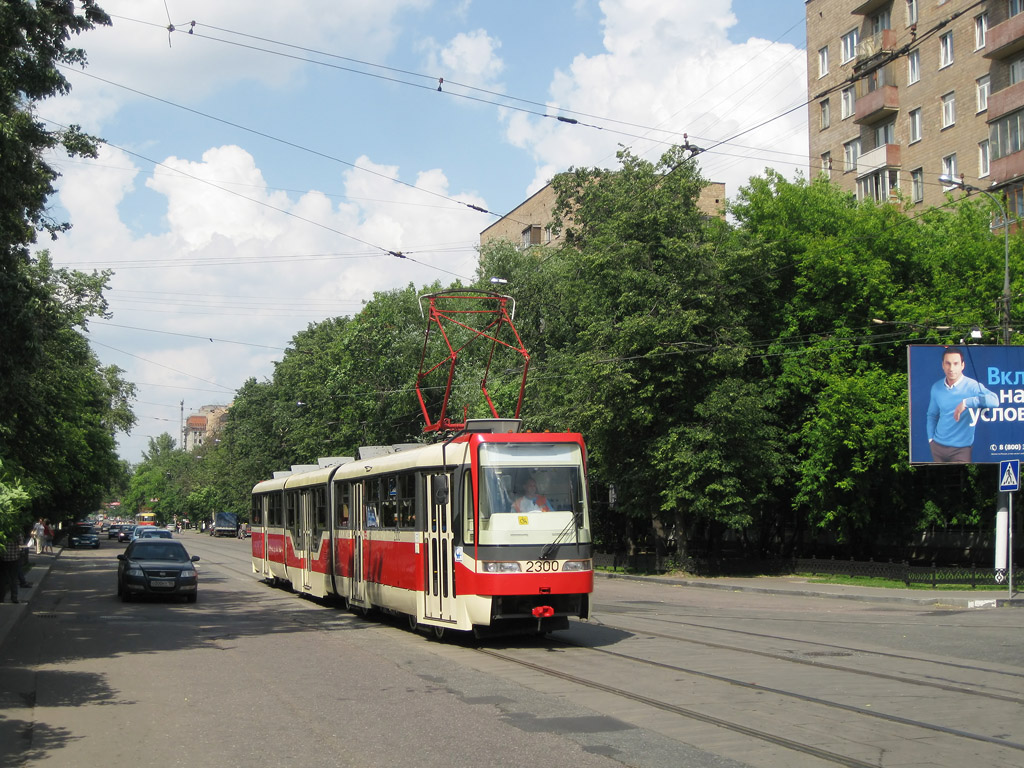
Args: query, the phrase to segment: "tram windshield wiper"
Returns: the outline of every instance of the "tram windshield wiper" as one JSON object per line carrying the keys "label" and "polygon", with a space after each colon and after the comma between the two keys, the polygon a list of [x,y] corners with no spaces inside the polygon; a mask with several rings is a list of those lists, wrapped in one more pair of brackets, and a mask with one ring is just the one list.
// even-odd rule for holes
{"label": "tram windshield wiper", "polygon": [[577,513],[573,513],[572,517],[565,527],[552,542],[546,545],[541,552],[540,559],[551,559],[556,556],[561,545],[567,541],[575,529],[578,537],[578,522]]}

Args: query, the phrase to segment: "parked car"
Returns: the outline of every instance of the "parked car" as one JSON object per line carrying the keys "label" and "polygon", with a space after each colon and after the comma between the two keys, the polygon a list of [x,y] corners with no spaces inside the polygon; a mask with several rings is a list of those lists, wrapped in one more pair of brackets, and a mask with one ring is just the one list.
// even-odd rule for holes
{"label": "parked car", "polygon": [[136,526],[130,525],[124,525],[119,532],[117,537],[119,542],[129,542],[131,541]]}
{"label": "parked car", "polygon": [[201,559],[197,556],[189,556],[182,542],[160,538],[138,539],[130,544],[124,553],[118,555],[117,594],[125,603],[137,596],[165,595],[170,596],[184,596],[189,603],[197,600],[198,574],[194,564]]}
{"label": "parked car", "polygon": [[100,547],[100,543],[99,536],[91,525],[76,524],[71,527],[68,536],[68,548],[81,548],[85,547],[97,549]]}
{"label": "parked car", "polygon": [[136,538],[141,539],[163,538],[170,539],[174,537],[171,531],[161,528],[155,528],[151,526],[141,527],[141,530]]}

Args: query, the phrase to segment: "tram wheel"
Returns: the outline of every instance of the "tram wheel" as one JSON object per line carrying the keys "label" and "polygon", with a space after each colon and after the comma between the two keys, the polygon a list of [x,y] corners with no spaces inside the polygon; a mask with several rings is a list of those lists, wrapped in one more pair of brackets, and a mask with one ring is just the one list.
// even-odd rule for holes
{"label": "tram wheel", "polygon": [[419,625],[416,616],[411,614],[407,615],[408,625],[410,631],[417,632]]}
{"label": "tram wheel", "polygon": [[433,637],[437,640],[443,640],[445,633],[445,627],[438,626],[434,626],[432,629]]}

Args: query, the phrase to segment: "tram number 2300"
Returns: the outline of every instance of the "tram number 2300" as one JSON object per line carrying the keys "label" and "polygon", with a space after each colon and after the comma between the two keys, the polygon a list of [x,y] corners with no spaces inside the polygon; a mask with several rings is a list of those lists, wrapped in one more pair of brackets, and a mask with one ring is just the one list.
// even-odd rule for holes
{"label": "tram number 2300", "polygon": [[550,572],[559,571],[559,562],[550,560],[535,560],[533,561],[527,561],[525,571],[528,573]]}

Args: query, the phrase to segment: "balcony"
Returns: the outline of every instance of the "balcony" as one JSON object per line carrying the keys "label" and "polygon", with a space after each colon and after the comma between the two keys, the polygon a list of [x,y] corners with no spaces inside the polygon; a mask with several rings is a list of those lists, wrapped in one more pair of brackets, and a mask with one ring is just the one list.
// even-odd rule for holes
{"label": "balcony", "polygon": [[851,14],[858,15],[868,15],[888,4],[889,0],[865,0],[852,10]]}
{"label": "balcony", "polygon": [[858,179],[869,175],[883,169],[899,168],[901,164],[901,147],[897,144],[884,144],[859,156],[856,171]]}
{"label": "balcony", "polygon": [[868,92],[862,96],[859,93],[855,105],[854,120],[855,124],[871,124],[881,121],[898,113],[899,109],[899,92],[897,86],[885,85]]}
{"label": "balcony", "polygon": [[992,123],[1002,116],[1018,110],[1024,107],[1024,80],[990,94],[987,103],[987,122]]}
{"label": "balcony", "polygon": [[897,46],[897,36],[895,30],[887,29],[860,41],[857,47],[857,57],[854,67],[855,72],[870,64],[873,59],[882,54],[894,51]]}
{"label": "balcony", "polygon": [[1024,151],[1020,151],[990,162],[990,182],[993,187],[1024,177]]}
{"label": "balcony", "polygon": [[986,50],[983,55],[985,58],[1000,60],[1008,58],[1024,50],[1024,13],[1020,13],[992,27],[988,31],[986,39]]}

